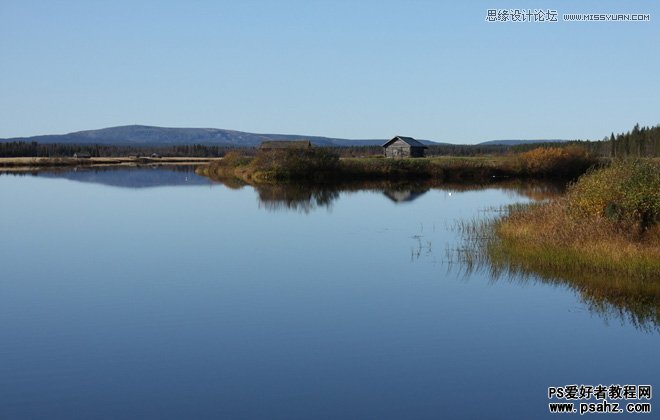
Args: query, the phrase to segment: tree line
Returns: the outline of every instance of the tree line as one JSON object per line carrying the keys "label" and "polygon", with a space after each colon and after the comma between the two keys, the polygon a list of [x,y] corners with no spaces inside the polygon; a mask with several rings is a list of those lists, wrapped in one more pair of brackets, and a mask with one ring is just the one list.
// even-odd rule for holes
{"label": "tree line", "polygon": [[219,146],[201,145],[144,146],[117,145],[79,144],[63,144],[59,143],[47,144],[32,142],[9,142],[0,144],[0,157],[72,157],[74,153],[87,153],[92,157],[116,157],[136,155],[149,156],[155,153],[164,157],[220,157],[233,148]]}
{"label": "tree line", "polygon": [[616,134],[612,133],[599,141],[576,140],[558,143],[532,144],[523,144],[514,146],[510,149],[515,152],[525,152],[540,147],[548,146],[557,147],[578,146],[583,148],[593,155],[613,158],[618,157],[624,158],[629,157],[660,157],[660,125],[649,127],[641,127],[637,123],[633,129],[627,132]]}
{"label": "tree line", "polygon": [[[576,140],[563,142],[531,143],[511,146],[507,145],[463,145],[445,144],[429,146],[426,152],[427,156],[469,156],[500,155],[525,152],[541,147],[557,147],[578,146],[595,156],[624,157],[660,157],[660,125],[652,127],[641,127],[637,124],[629,132],[609,135],[600,141]],[[252,156],[256,153],[257,148],[251,147],[246,148],[195,144],[189,145],[152,146],[79,144],[44,144],[33,142],[9,142],[0,144],[0,157],[71,157],[75,153],[87,153],[93,157],[115,157],[135,155],[148,156],[155,153],[164,157],[221,157],[233,150],[240,150],[242,154]],[[381,146],[367,146],[332,147],[334,151],[342,157],[378,156],[383,154]]]}
{"label": "tree line", "polygon": [[637,123],[632,130],[626,133],[622,133],[615,136],[613,132],[609,137],[610,149],[610,156],[615,157],[620,156],[624,157],[631,156],[649,156],[656,157],[660,156],[660,125],[653,127],[641,127]]}

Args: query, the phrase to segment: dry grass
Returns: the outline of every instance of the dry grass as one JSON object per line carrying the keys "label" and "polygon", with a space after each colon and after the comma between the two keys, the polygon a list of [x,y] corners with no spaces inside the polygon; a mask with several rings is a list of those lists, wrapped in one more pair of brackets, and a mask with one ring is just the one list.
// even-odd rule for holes
{"label": "dry grass", "polygon": [[259,151],[255,157],[242,156],[239,152],[231,152],[221,161],[215,163],[202,172],[210,176],[225,177],[233,176],[248,182],[273,182],[299,180],[313,180],[323,182],[329,182],[353,180],[417,180],[430,179],[447,181],[482,181],[497,177],[569,179],[583,173],[596,162],[580,149],[559,149],[547,148],[532,151],[533,156],[523,156],[443,157],[388,159],[381,157],[351,158],[340,158],[334,152],[320,148],[305,151],[295,150],[273,153]]}
{"label": "dry grass", "polygon": [[538,204],[511,206],[503,218],[459,224],[464,241],[461,248],[451,251],[467,271],[486,269],[495,278],[537,279],[544,282],[567,285],[578,291],[591,308],[603,313],[623,315],[639,326],[660,328],[660,164],[648,161],[616,162],[610,167],[591,172],[569,187],[565,195],[552,201]]}
{"label": "dry grass", "polygon": [[660,226],[655,225],[641,235],[635,230],[628,230],[617,223],[604,217],[582,218],[571,217],[567,209],[568,204],[566,197],[556,201],[520,211],[514,211],[505,218],[495,224],[495,230],[501,241],[498,245],[500,252],[512,255],[521,261],[531,259],[527,266],[570,271],[586,271],[611,276],[632,276],[638,279],[660,279]]}
{"label": "dry grass", "polygon": [[521,211],[513,211],[495,225],[496,232],[503,241],[503,246],[520,253],[538,253],[536,260],[542,261],[545,266],[565,267],[571,270],[588,270],[605,274],[635,276],[642,279],[660,279],[660,179],[660,165],[645,161],[619,161],[606,168],[590,172],[568,188],[565,196],[552,202],[530,207]]}
{"label": "dry grass", "polygon": [[597,307],[609,305],[624,311],[638,324],[660,325],[660,166],[650,161],[616,162],[612,166],[587,174],[569,188],[565,196],[551,202],[512,209],[509,214],[491,225],[492,232],[477,248],[493,271],[536,275],[545,281],[564,283],[578,290],[587,302]]}
{"label": "dry grass", "polygon": [[572,177],[583,173],[591,166],[595,163],[595,159],[590,156],[585,149],[577,146],[569,146],[565,147],[541,147],[516,155],[512,158],[517,166],[527,174],[541,176],[555,176],[559,175],[567,177]]}

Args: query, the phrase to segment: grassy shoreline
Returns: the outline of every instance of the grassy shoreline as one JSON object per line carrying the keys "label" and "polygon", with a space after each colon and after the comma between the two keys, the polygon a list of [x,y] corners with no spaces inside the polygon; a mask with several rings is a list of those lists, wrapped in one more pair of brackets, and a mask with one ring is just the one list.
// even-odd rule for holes
{"label": "grassy shoreline", "polygon": [[608,167],[590,172],[569,187],[566,194],[558,200],[511,211],[507,216],[496,223],[495,231],[505,247],[517,250],[516,254],[537,255],[537,264],[550,268],[588,269],[592,272],[616,275],[634,275],[641,279],[654,279],[660,281],[660,165],[649,161],[618,161]]}
{"label": "grassy shoreline", "polygon": [[636,322],[660,325],[660,164],[656,161],[618,161],[607,167],[591,171],[569,186],[567,192],[560,198],[542,203],[510,207],[503,217],[463,229],[467,243],[461,259],[474,265],[486,267],[495,275],[501,273],[537,277],[543,281],[565,284],[577,290],[589,302],[597,306],[607,304],[631,314]]}
{"label": "grassy shoreline", "polygon": [[381,157],[341,158],[330,150],[319,149],[289,150],[267,152],[261,151],[255,156],[244,156],[236,152],[229,153],[222,159],[200,168],[199,173],[212,178],[225,179],[233,177],[251,184],[291,182],[308,182],[325,183],[349,181],[396,180],[480,181],[496,178],[539,178],[568,180],[579,176],[599,161],[577,148],[544,148],[510,156],[458,157],[445,156],[441,157],[390,159]]}
{"label": "grassy shoreline", "polygon": [[579,226],[576,222],[568,223],[566,229],[573,229],[574,240],[561,239],[556,237],[565,235],[566,231],[557,231],[555,238],[546,238],[540,231],[556,227],[556,223],[549,221],[543,214],[547,210],[531,207],[526,209],[517,211],[525,214],[512,213],[494,224],[494,231],[500,241],[490,244],[489,253],[500,258],[509,257],[513,263],[525,269],[558,273],[582,271],[609,277],[634,277],[639,280],[660,280],[660,227],[652,227],[641,239],[634,239],[625,235],[612,234],[611,238],[598,238],[596,234],[583,233],[595,224]]}

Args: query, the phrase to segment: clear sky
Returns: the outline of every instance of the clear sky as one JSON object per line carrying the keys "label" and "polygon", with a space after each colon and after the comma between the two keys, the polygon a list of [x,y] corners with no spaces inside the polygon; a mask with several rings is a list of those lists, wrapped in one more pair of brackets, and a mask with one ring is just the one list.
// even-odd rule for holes
{"label": "clear sky", "polygon": [[[500,1],[347,0],[125,1],[0,0],[0,137],[54,134],[128,124],[140,124],[179,127],[212,127],[264,133],[289,133],[351,138],[387,138],[397,134],[456,143],[472,143],[494,139],[601,138],[611,132],[627,131],[636,123],[654,125],[660,123],[660,1],[519,0]],[[537,8],[558,10],[558,23],[487,23],[486,9]],[[651,22],[562,22],[562,13],[594,13],[638,12],[651,14]]]}

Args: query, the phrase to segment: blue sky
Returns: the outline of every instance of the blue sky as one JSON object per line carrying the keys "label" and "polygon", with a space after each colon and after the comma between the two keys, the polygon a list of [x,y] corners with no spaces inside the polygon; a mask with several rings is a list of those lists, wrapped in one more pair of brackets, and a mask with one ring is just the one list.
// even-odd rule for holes
{"label": "blue sky", "polygon": [[[660,3],[653,1],[533,1],[529,0],[452,2],[412,0],[196,1],[62,1],[0,0],[0,137],[61,133],[126,124],[224,128],[263,133],[290,133],[352,138],[387,138],[397,134],[456,143],[472,143],[493,139],[546,138],[599,139],[611,132],[627,131],[637,122],[646,125],[660,124]],[[537,8],[558,10],[559,23],[486,23],[486,9]],[[593,13],[641,12],[651,14],[651,22],[562,22],[561,13]]]}

